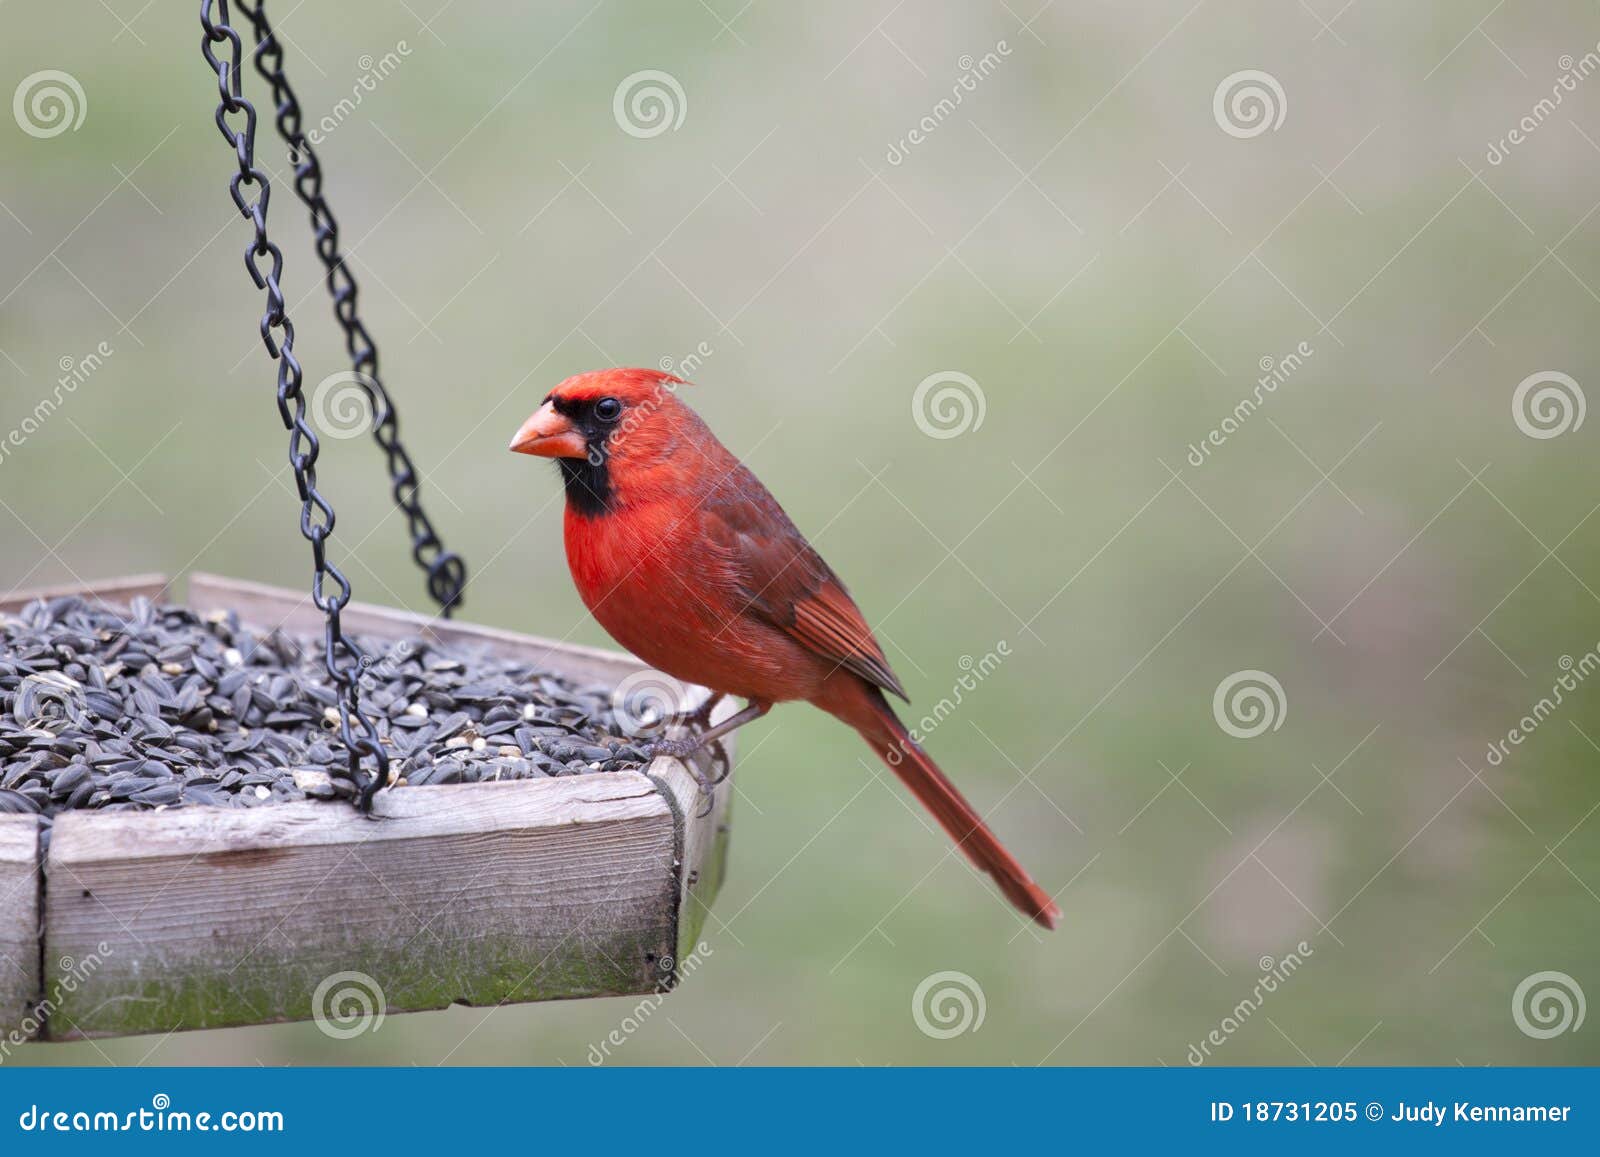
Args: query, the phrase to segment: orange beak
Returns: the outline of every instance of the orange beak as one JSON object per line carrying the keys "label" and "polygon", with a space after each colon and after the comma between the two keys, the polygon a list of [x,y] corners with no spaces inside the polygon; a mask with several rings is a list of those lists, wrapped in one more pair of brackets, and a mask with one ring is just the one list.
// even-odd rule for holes
{"label": "orange beak", "polygon": [[560,414],[548,400],[519,429],[508,447],[514,452],[550,458],[584,458],[588,452],[587,440],[568,418]]}

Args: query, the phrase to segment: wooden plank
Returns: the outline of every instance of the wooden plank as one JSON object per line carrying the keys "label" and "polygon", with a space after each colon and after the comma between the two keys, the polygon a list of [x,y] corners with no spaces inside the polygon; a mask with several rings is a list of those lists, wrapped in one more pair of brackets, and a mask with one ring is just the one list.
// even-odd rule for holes
{"label": "wooden plank", "polygon": [[378,796],[376,821],[361,817],[349,805],[312,801],[251,809],[184,809],[158,814],[73,812],[58,817],[47,860],[45,983],[58,980],[59,961],[110,947],[94,973],[63,994],[47,1028],[51,1040],[312,1018],[342,987],[381,992],[381,1008],[397,1011],[656,991],[661,957],[673,953],[678,893],[676,817],[650,778],[635,772],[529,781],[401,789]]}
{"label": "wooden plank", "polygon": [[112,605],[125,606],[135,597],[141,596],[154,600],[171,597],[168,578],[160,574],[144,574],[77,585],[14,590],[0,595],[0,612],[14,612],[36,599],[51,599],[68,595],[80,595],[97,597]]}
{"label": "wooden plank", "polygon": [[[729,813],[733,792],[732,774],[715,788],[709,809],[703,789],[682,762],[664,757],[653,762],[647,772],[669,798],[680,820],[682,837],[678,850],[678,878],[679,896],[673,981],[681,980],[700,963],[700,944],[706,921],[724,878],[729,842]],[[712,722],[717,724],[740,709],[734,701],[726,698],[712,715]],[[737,732],[721,740],[730,764],[735,760]],[[695,757],[702,774],[714,774],[710,752]]]}
{"label": "wooden plank", "polygon": [[652,763],[649,774],[672,799],[674,809],[680,818],[683,834],[676,861],[678,895],[674,966],[671,971],[674,984],[700,964],[706,920],[725,874],[729,832],[728,815],[733,789],[731,779],[718,786],[708,812],[705,794],[680,761],[663,759]]}
{"label": "wooden plank", "polygon": [[41,992],[39,967],[40,885],[38,870],[39,817],[32,815],[0,815],[0,1063],[15,1035],[17,1040],[26,1039],[34,1034],[33,1014]]}
{"label": "wooden plank", "polygon": [[[341,616],[346,630],[388,639],[411,637],[477,644],[489,652],[554,668],[577,679],[609,684],[645,667],[639,660],[625,653],[563,642],[354,601],[347,606]],[[280,626],[288,630],[320,636],[324,618],[305,592],[197,572],[188,577],[188,604],[199,613],[232,608],[254,626]]]}

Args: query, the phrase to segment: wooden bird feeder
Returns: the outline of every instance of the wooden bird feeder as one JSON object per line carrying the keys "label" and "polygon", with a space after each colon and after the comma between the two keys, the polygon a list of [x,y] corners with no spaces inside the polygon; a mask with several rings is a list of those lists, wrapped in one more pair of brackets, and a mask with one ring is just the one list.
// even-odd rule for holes
{"label": "wooden bird feeder", "polygon": [[[662,757],[640,771],[463,785],[401,786],[379,793],[370,819],[347,802],[310,800],[243,809],[189,806],[160,812],[69,811],[57,814],[44,854],[38,815],[0,815],[0,1035],[58,1040],[259,1024],[311,1018],[319,986],[342,973],[361,973],[376,983],[386,1012],[660,992],[673,986],[695,946],[725,870],[729,784],[717,790],[709,813],[697,780],[680,760]],[[627,655],[351,602],[343,613],[347,629],[370,637],[468,643],[575,678],[612,684],[641,667]],[[234,609],[245,622],[282,623],[286,630],[316,632],[323,618],[302,593],[197,573],[189,579],[187,603],[197,613]],[[12,612],[34,598],[78,593],[115,604],[166,590],[163,577],[147,575],[83,587],[0,596],[0,610]]]}
{"label": "wooden bird feeder", "polygon": [[[323,190],[323,175],[262,0],[234,0],[254,38],[253,52],[231,22],[229,0],[204,0],[201,48],[217,90],[216,125],[229,146],[229,193],[252,234],[243,262],[266,303],[257,330],[276,369],[276,407],[289,437],[301,535],[310,547],[312,595],[198,574],[189,580],[188,603],[199,614],[220,610],[326,639],[325,661],[345,747],[373,805],[373,819],[348,803],[312,800],[241,809],[195,806],[152,812],[69,810],[56,815],[47,842],[39,816],[0,814],[0,1062],[22,1038],[57,1040],[257,1024],[313,1017],[320,989],[343,974],[360,973],[385,1012],[662,991],[679,979],[723,876],[729,787],[716,791],[708,814],[697,778],[678,760],[661,757],[642,770],[464,785],[407,786],[371,793],[387,780],[388,758],[354,688],[358,656],[341,632],[472,644],[576,679],[615,684],[642,667],[625,655],[447,621],[461,603],[467,568],[443,543],[420,504],[420,474],[400,440],[397,416]],[[307,210],[349,366],[319,383],[359,389],[429,592],[442,608],[437,619],[351,602],[351,585],[337,566],[333,506],[318,486],[319,423],[280,283],[284,254],[268,235],[269,174],[256,164],[257,127],[273,124],[294,163],[293,191]],[[0,610],[14,610],[34,598],[80,593],[113,604],[166,595],[165,579],[146,575],[81,588],[17,593],[0,598]],[[263,116],[242,93],[247,60],[272,91]]]}

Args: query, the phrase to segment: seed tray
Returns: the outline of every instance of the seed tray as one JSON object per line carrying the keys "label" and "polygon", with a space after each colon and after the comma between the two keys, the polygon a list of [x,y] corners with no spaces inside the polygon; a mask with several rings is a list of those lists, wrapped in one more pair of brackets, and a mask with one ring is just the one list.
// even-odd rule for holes
{"label": "seed tray", "polygon": [[[327,1025],[339,1010],[328,1005],[355,983],[387,1012],[658,991],[674,985],[719,887],[726,857],[728,785],[709,801],[679,759],[637,758],[643,752],[625,736],[614,735],[594,694],[573,688],[612,687],[641,668],[626,655],[352,603],[343,615],[347,631],[374,643],[405,644],[424,673],[430,655],[436,663],[460,662],[461,654],[500,664],[499,671],[547,672],[553,681],[530,689],[529,702],[575,696],[590,733],[569,740],[533,734],[462,759],[461,744],[446,757],[481,782],[410,783],[409,774],[435,769],[410,762],[415,751],[400,751],[408,782],[378,795],[372,819],[341,799],[294,798],[337,794],[338,777],[314,766],[250,787],[267,786],[269,800],[181,799],[174,806],[102,799],[99,807],[54,809],[54,814],[0,814],[0,1041],[12,1033],[58,1040],[319,1018]],[[189,580],[187,605],[200,618],[276,627],[287,635],[316,635],[322,618],[302,593],[196,573]],[[0,611],[13,613],[34,599],[78,594],[129,608],[168,586],[158,575],[0,598]],[[509,720],[483,721],[505,703],[480,686],[489,702],[469,705],[472,753],[483,732]],[[407,706],[427,690],[428,678],[406,688]]]}
{"label": "seed tray", "polygon": [[[308,798],[355,798],[334,687],[323,665],[321,640],[242,622],[236,611],[197,613],[135,595],[126,608],[70,595],[35,602],[0,618],[0,812],[54,814],[71,808],[124,811],[200,805],[254,807]],[[633,742],[637,711],[618,717],[608,683],[584,684],[523,660],[485,653],[481,645],[412,636],[389,640],[349,635],[363,656],[357,667],[363,705],[391,759],[390,776],[413,785],[509,780],[638,769],[648,762],[647,744]]]}

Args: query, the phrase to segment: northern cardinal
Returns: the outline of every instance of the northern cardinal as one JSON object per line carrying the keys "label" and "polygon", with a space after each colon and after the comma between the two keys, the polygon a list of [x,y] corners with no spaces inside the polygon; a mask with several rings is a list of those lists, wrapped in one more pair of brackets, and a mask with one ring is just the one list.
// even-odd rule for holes
{"label": "northern cardinal", "polygon": [[675,678],[748,700],[746,708],[689,740],[658,745],[657,751],[681,756],[767,713],[776,701],[806,700],[855,728],[944,828],[975,866],[991,875],[1010,902],[1035,921],[1053,929],[1061,910],[1032,879],[901,724],[884,695],[907,696],[846,588],[765,488],[675,393],[683,379],[654,370],[618,368],[580,374],[560,383],[515,434],[510,450],[557,460],[565,488],[564,540],[570,570],[583,603],[612,637],[642,660]]}

